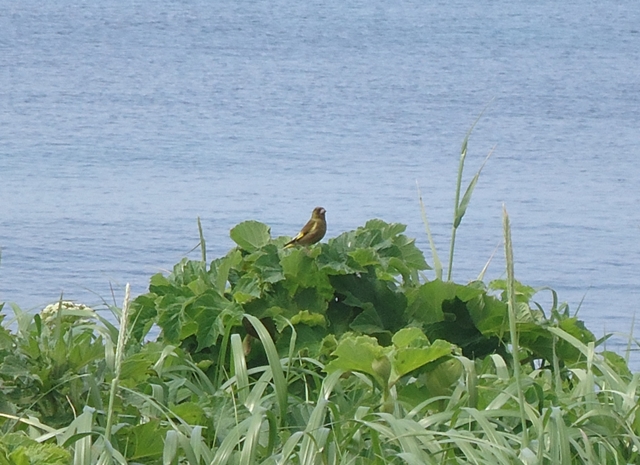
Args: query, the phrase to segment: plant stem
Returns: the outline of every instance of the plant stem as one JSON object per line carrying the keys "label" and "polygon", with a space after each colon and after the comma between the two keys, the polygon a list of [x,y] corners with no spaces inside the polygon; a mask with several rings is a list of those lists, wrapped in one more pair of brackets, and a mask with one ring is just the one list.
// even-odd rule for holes
{"label": "plant stem", "polygon": [[460,193],[462,180],[462,176],[467,149],[468,134],[464,141],[461,152],[456,187],[453,222],[449,255],[448,269],[447,274],[447,281],[451,281],[453,260],[457,227],[456,223],[457,221],[460,202]]}
{"label": "plant stem", "polygon": [[202,262],[206,265],[207,261],[206,256],[206,245],[203,233],[200,217],[198,215],[197,220],[198,228],[200,241],[201,253],[202,258]]}
{"label": "plant stem", "polygon": [[520,377],[519,343],[518,339],[517,328],[515,289],[514,263],[511,236],[510,221],[505,207],[503,204],[503,225],[505,241],[505,253],[507,270],[507,283],[508,305],[509,324],[511,340],[513,363],[513,370],[518,393],[518,400],[523,433],[522,440],[522,449],[528,447],[529,441],[528,432],[526,424],[525,400]]}
{"label": "plant stem", "polygon": [[109,443],[113,423],[115,396],[118,388],[125,345],[126,345],[130,294],[130,283],[126,284],[124,301],[120,319],[120,325],[115,355],[114,377],[111,382],[111,387],[109,397],[109,401],[107,413],[107,423],[105,429],[105,441]]}

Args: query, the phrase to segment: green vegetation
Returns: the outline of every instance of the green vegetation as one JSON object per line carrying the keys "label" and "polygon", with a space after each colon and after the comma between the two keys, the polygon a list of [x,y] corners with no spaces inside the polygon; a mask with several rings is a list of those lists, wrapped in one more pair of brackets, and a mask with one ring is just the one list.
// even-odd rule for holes
{"label": "green vegetation", "polygon": [[[0,464],[369,464],[617,464],[640,463],[640,416],[637,409],[639,376],[630,372],[621,356],[596,349],[600,343],[553,293],[551,309],[535,303],[536,290],[515,281],[508,214],[504,211],[506,278],[486,284],[480,281],[463,284],[443,280],[440,262],[433,248],[434,279],[423,254],[404,233],[405,226],[372,219],[363,226],[313,246],[283,249],[288,237],[271,238],[268,226],[251,220],[230,230],[237,247],[208,263],[201,230],[202,260],[181,260],[169,275],[152,275],[148,292],[112,310],[121,324],[115,327],[91,309],[61,301],[35,316],[14,307],[16,330],[0,327]],[[457,195],[454,231],[459,226],[477,180],[476,174],[461,201]],[[448,272],[454,260],[452,239]]]}

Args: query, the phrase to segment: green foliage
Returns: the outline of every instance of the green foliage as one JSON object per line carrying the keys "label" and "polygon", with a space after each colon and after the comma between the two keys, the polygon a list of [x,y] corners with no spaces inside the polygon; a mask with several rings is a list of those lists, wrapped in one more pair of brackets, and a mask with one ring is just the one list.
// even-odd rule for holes
{"label": "green foliage", "polygon": [[0,465],[66,465],[70,462],[71,456],[67,450],[54,444],[42,444],[21,433],[11,433],[0,437]]}
{"label": "green foliage", "polygon": [[460,284],[451,281],[456,232],[464,217],[484,163],[462,192],[462,179],[471,129],[464,139],[460,154],[446,282],[420,194],[420,205],[432,253],[434,279],[428,280],[422,272],[431,269],[403,225],[372,219],[363,226],[309,247],[283,248],[288,238],[271,238],[269,226],[252,220],[240,223],[229,232],[237,247],[208,263],[203,231],[198,218],[201,261],[182,259],[168,275],[156,274],[150,278],[149,290],[129,304],[128,287],[123,309],[110,308],[120,322],[118,329],[87,306],[61,301],[32,316],[15,306],[15,333],[5,327],[0,313],[0,465],[207,464],[438,464],[489,463],[512,465],[640,463],[640,374],[632,374],[622,356],[595,350],[600,342],[552,291],[552,308],[545,309],[535,301],[538,290],[515,281],[509,217],[504,213],[506,280]]}
{"label": "green foliage", "polygon": [[[150,292],[137,298],[132,304],[133,336],[141,341],[155,323],[161,330],[163,340],[180,346],[194,355],[198,360],[217,358],[225,353],[230,332],[243,332],[241,322],[245,314],[291,322],[298,331],[298,345],[316,354],[323,337],[329,334],[340,334],[354,330],[389,340],[392,334],[403,326],[406,301],[403,290],[418,284],[418,272],[428,268],[423,256],[412,240],[404,235],[405,226],[371,219],[365,226],[313,247],[285,249],[277,246],[283,239],[270,240],[268,226],[255,222],[245,222],[232,229],[231,236],[238,245],[224,257],[212,261],[209,267],[198,261],[182,260],[168,277],[157,274],[151,278]],[[279,322],[279,331],[286,330],[287,326]]]}
{"label": "green foliage", "polygon": [[511,272],[506,280],[460,284],[440,279],[426,280],[421,272],[430,268],[402,225],[373,220],[359,228],[310,247],[282,249],[285,238],[270,238],[268,226],[248,221],[231,230],[237,247],[209,263],[184,259],[167,275],[152,275],[148,292],[131,302],[129,317],[114,308],[121,321],[119,330],[87,308],[59,302],[48,311],[31,316],[16,308],[17,332],[0,327],[0,464],[62,463],[215,464],[240,463],[288,464],[419,463],[433,464],[482,463],[526,464],[567,463],[638,463],[640,446],[639,375],[632,374],[621,357],[609,352],[597,353],[595,336],[564,305],[546,310],[535,302],[536,290],[515,281]]}
{"label": "green foliage", "polygon": [[14,305],[14,311],[19,322],[17,335],[13,338],[3,327],[0,331],[0,402],[3,411],[12,413],[35,414],[48,424],[55,426],[68,424],[73,418],[69,406],[81,410],[86,403],[101,408],[100,401],[95,396],[95,385],[103,379],[106,368],[104,337],[108,335],[108,328],[96,330],[97,314],[88,308],[61,301],[50,306],[41,313],[34,316],[23,312]]}
{"label": "green foliage", "polygon": [[[331,335],[338,338],[350,332],[373,337],[380,346],[390,347],[395,333],[407,326],[419,327],[430,341],[442,340],[456,345],[467,358],[480,358],[496,352],[506,358],[510,337],[506,285],[506,281],[494,281],[487,287],[481,281],[463,285],[438,279],[422,282],[419,273],[429,268],[420,250],[403,234],[405,226],[372,219],[362,227],[308,248],[282,249],[283,238],[270,239],[268,227],[254,221],[242,223],[233,229],[231,234],[238,247],[207,265],[199,261],[182,260],[168,277],[158,274],[152,277],[148,293],[138,297],[132,304],[133,335],[140,342],[154,324],[161,330],[161,339],[190,353],[197,363],[209,361],[208,373],[221,383],[223,372],[229,369],[227,354],[230,334],[237,333],[249,339],[245,345],[252,346],[251,337],[242,325],[245,315],[251,315],[277,329],[270,332],[281,355],[287,354],[293,327],[296,333],[295,349],[315,357],[323,356],[324,339]],[[575,318],[555,311],[550,320],[534,301],[535,289],[516,283],[516,323],[520,344],[518,359],[523,363],[551,364],[555,359],[561,365],[578,362],[582,356],[573,346],[557,339],[549,331],[550,326],[561,328],[584,342],[595,341],[594,336]],[[263,363],[265,353],[258,348],[250,355],[250,363]]]}
{"label": "green foliage", "polygon": [[256,221],[246,221],[239,224],[230,231],[230,236],[238,245],[241,248],[248,251],[254,251],[266,245],[270,240],[270,227]]}
{"label": "green foliage", "polygon": [[[429,376],[440,364],[452,354],[454,346],[446,341],[438,340],[431,344],[421,330],[417,328],[404,328],[393,335],[392,345],[385,347],[381,346],[375,338],[368,336],[356,336],[352,334],[345,335],[339,342],[332,354],[334,358],[326,365],[325,369],[329,374],[338,370],[358,372],[372,376],[382,393],[381,404],[387,408],[391,408],[390,399],[390,389],[398,384],[400,380],[404,378],[404,382],[398,387],[401,391],[408,383],[408,375],[418,379],[412,381],[412,387],[420,386],[425,387],[424,378]],[[460,374],[455,365],[447,367],[455,372],[454,377],[449,377],[452,383]],[[440,373],[441,376],[447,376],[447,373]]]}

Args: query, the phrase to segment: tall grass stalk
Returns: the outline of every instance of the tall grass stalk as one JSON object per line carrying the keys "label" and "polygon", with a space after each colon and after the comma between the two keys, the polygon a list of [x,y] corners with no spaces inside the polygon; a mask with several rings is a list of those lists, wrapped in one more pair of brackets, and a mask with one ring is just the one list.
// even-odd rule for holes
{"label": "tall grass stalk", "polygon": [[198,215],[197,220],[199,234],[202,261],[205,266],[207,262],[206,251],[206,244],[201,223],[200,217]]}
{"label": "tall grass stalk", "polygon": [[120,321],[120,326],[116,348],[115,357],[114,376],[111,383],[107,413],[107,420],[105,430],[105,440],[108,444],[110,440],[114,416],[114,407],[116,395],[118,389],[124,353],[127,337],[129,305],[130,303],[130,284],[127,282],[125,289],[125,296]]}
{"label": "tall grass stalk", "polygon": [[489,153],[467,187],[467,188],[461,200],[460,195],[462,179],[462,174],[464,170],[464,164],[467,152],[468,139],[471,131],[477,122],[476,120],[465,137],[462,146],[457,178],[454,211],[454,218],[452,228],[451,240],[449,254],[449,259],[447,280],[451,281],[453,261],[455,246],[456,232],[465,214],[480,175],[486,163],[492,154],[495,146]]}
{"label": "tall grass stalk", "polygon": [[471,130],[475,125],[475,121],[471,128],[467,133],[463,141],[457,174],[456,189],[454,207],[454,215],[449,252],[449,258],[447,276],[447,280],[451,281],[452,271],[453,257],[455,245],[456,233],[461,218],[459,219],[460,191],[461,193],[462,176],[467,152],[468,140]]}
{"label": "tall grass stalk", "polygon": [[633,336],[634,332],[635,322],[636,316],[636,312],[634,311],[631,321],[630,325],[630,329],[627,340],[627,345],[625,353],[625,360],[627,364],[629,363],[630,355],[632,348],[632,343],[634,340]]}
{"label": "tall grass stalk", "polygon": [[505,244],[505,257],[506,261],[508,306],[509,323],[513,361],[513,370],[517,388],[518,401],[522,426],[522,449],[528,448],[529,440],[526,422],[525,401],[520,374],[519,346],[517,328],[516,302],[515,295],[515,286],[514,263],[509,216],[505,206],[503,206],[503,224]]}
{"label": "tall grass stalk", "polygon": [[473,123],[467,132],[463,140],[457,174],[452,230],[449,252],[449,257],[447,275],[447,281],[451,281],[452,275],[453,258],[454,254],[457,228],[458,228],[463,218],[482,170],[495,148],[495,145],[485,159],[483,163],[470,182],[464,194],[461,199],[462,179],[467,152],[469,138],[476,125],[486,110],[486,106]]}

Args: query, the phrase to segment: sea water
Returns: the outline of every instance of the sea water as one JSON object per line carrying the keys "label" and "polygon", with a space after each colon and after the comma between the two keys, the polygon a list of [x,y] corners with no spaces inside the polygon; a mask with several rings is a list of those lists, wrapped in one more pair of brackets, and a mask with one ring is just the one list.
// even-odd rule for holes
{"label": "sea water", "polygon": [[[269,224],[273,235],[294,235],[316,205],[327,208],[328,238],[362,225],[371,217],[404,224],[432,263],[420,211],[416,182],[420,187],[441,259],[447,261],[456,175],[463,138],[479,116],[470,138],[464,178],[465,186],[491,151],[457,236],[453,276],[459,283],[475,279],[493,255],[484,279],[503,278],[502,208],[510,212],[517,278],[528,285],[553,287],[597,336],[614,331],[619,337],[608,346],[623,351],[640,301],[640,30],[640,11],[635,0],[575,1],[319,1],[291,2],[280,0],[237,1],[163,0],[156,2],[109,0],[100,1],[23,1],[5,3],[0,13],[0,299],[34,311],[61,297],[98,306],[104,302],[121,304],[125,283],[131,283],[134,295],[146,292],[150,275],[170,268],[198,244],[197,217],[201,218],[210,258],[225,254],[233,244],[227,233],[235,224],[250,218]],[[552,296],[543,290],[537,299],[548,310]]]}

